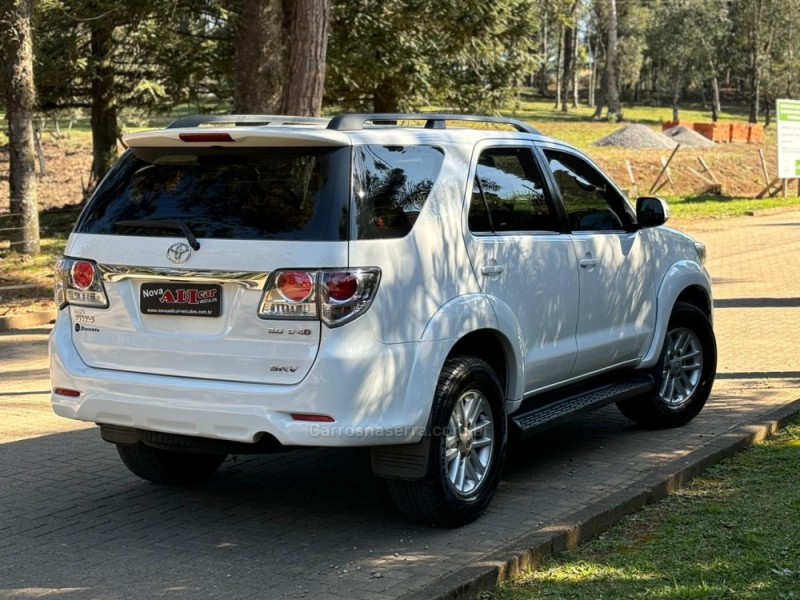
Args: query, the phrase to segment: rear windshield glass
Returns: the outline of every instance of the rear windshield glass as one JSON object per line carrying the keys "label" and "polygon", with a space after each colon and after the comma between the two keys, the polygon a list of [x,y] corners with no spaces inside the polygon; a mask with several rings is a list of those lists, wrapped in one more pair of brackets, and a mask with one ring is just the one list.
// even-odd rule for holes
{"label": "rear windshield glass", "polygon": [[441,167],[444,154],[439,148],[419,145],[401,146],[359,145],[353,148],[354,239],[396,238],[405,236],[412,228],[435,182]]}
{"label": "rear windshield glass", "polygon": [[232,154],[231,149],[197,148],[174,155],[175,149],[154,149],[128,151],[115,166],[98,189],[77,224],[76,232],[113,235],[170,236],[181,235],[179,231],[119,223],[127,221],[181,221],[199,238],[258,240],[338,241],[347,239],[350,148],[258,148]]}

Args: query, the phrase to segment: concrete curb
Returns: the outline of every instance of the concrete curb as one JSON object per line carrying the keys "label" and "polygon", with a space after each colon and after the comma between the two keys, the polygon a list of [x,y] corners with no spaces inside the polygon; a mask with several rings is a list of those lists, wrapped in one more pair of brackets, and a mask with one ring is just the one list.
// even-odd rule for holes
{"label": "concrete curb", "polygon": [[744,211],[746,216],[753,216],[757,217],[764,216],[768,216],[776,214],[780,214],[790,212],[795,212],[800,210],[800,205],[796,205],[792,206],[777,207],[761,209],[756,209],[748,211]]}
{"label": "concrete curb", "polygon": [[551,523],[540,529],[517,538],[472,564],[437,580],[422,589],[403,596],[403,600],[463,600],[477,598],[481,592],[494,590],[500,582],[520,576],[526,571],[537,567],[542,561],[598,535],[625,516],[634,512],[646,504],[656,502],[678,489],[707,468],[767,437],[783,427],[796,414],[800,413],[800,398],[766,413],[755,423],[741,425],[718,437],[684,457],[671,462],[630,484],[627,488],[600,500],[587,508],[577,511],[562,521]]}
{"label": "concrete curb", "polygon": [[48,310],[32,313],[0,317],[0,332],[34,327],[50,323],[56,319],[56,310]]}

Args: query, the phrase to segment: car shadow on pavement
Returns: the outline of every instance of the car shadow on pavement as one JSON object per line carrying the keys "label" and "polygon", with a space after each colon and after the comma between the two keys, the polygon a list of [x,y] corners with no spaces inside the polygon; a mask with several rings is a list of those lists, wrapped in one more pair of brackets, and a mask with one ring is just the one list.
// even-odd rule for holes
{"label": "car shadow on pavement", "polygon": [[228,458],[212,482],[191,489],[152,485],[127,472],[113,446],[102,441],[97,427],[0,444],[0,597],[26,598],[54,590],[65,598],[154,598],[276,597],[303,591],[313,597],[367,598],[370,592],[395,597],[393,590],[417,589],[443,575],[480,560],[485,554],[546,524],[555,523],[638,480],[648,469],[663,465],[723,433],[760,406],[756,400],[730,393],[724,400],[714,401],[694,422],[679,430],[647,431],[636,427],[610,406],[522,442],[513,444],[496,498],[482,519],[459,529],[438,529],[408,522],[394,509],[385,484],[371,473],[368,448],[296,450],[274,455]]}

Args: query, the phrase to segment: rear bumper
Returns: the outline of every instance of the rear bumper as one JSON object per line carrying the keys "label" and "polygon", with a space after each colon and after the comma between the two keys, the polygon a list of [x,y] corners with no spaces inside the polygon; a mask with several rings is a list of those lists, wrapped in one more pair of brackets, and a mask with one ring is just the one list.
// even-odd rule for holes
{"label": "rear bumper", "polygon": [[[367,319],[359,319],[343,327],[332,330],[325,329],[319,355],[309,374],[297,385],[265,385],[146,374],[89,367],[82,361],[72,341],[72,324],[67,311],[60,311],[49,344],[52,389],[63,388],[80,391],[79,398],[51,393],[53,411],[60,416],[84,421],[156,431],[248,443],[256,442],[266,432],[286,446],[366,446],[416,443],[422,438],[428,418],[437,378],[450,345],[446,342],[394,344],[381,344],[372,334]],[[331,423],[296,420],[292,413],[327,415],[335,420]]]}

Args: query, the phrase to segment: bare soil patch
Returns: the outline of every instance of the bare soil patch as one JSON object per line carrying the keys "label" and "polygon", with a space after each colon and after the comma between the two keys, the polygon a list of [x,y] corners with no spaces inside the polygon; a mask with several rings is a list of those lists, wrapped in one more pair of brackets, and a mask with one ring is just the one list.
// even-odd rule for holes
{"label": "bare soil patch", "polygon": [[[88,182],[92,158],[90,137],[86,134],[76,133],[71,138],[58,141],[48,136],[43,141],[46,169],[46,175],[37,177],[37,194],[40,211],[81,203],[83,194],[82,187]],[[9,200],[8,177],[9,163],[8,148],[3,145],[0,149],[0,214],[9,212]],[[40,167],[37,160],[37,172]]]}

